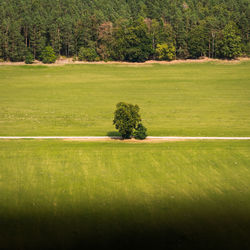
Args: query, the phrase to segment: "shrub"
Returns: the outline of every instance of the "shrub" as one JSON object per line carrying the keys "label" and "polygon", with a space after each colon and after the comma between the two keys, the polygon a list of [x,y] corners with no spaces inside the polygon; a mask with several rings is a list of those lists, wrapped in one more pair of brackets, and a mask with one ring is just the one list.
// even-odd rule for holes
{"label": "shrub", "polygon": [[26,53],[25,60],[25,64],[32,64],[34,62],[34,58],[33,54],[29,51]]}
{"label": "shrub", "polygon": [[114,114],[114,118],[113,123],[120,133],[123,139],[130,139],[133,134],[134,130],[138,125],[141,120],[141,118],[139,114],[139,106],[130,104],[123,102],[121,102],[116,105],[116,110]]}
{"label": "shrub", "polygon": [[144,139],[147,137],[147,131],[146,127],[144,127],[142,123],[139,123],[135,130],[134,134],[134,138],[137,139],[143,140]]}
{"label": "shrub", "polygon": [[55,62],[57,58],[53,49],[51,46],[47,46],[47,48],[46,46],[42,52],[41,57],[43,63],[47,63],[50,64]]}
{"label": "shrub", "polygon": [[172,60],[174,59],[176,50],[174,45],[173,44],[169,44],[165,43],[163,44],[158,44],[156,49],[156,53],[159,60]]}
{"label": "shrub", "polygon": [[81,47],[79,51],[78,58],[79,61],[98,61],[99,59],[95,49],[93,48],[89,48]]}

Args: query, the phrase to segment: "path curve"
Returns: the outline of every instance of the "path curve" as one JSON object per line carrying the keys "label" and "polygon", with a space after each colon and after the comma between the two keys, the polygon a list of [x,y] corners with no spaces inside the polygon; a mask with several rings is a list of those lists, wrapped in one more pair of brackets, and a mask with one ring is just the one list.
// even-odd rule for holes
{"label": "path curve", "polygon": [[[118,136],[0,136],[0,140],[6,140],[27,139],[41,140],[45,139],[74,140],[98,141],[107,140],[121,140],[122,138]],[[148,136],[146,140],[151,141],[164,141],[183,140],[250,140],[250,137],[200,137],[180,136]]]}

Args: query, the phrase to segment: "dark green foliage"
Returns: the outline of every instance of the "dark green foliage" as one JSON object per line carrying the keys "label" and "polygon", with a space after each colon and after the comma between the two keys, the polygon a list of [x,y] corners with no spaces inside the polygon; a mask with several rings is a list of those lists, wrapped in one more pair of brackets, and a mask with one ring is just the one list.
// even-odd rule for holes
{"label": "dark green foliage", "polygon": [[95,49],[93,48],[87,48],[81,47],[78,54],[78,60],[81,61],[98,61],[99,59],[99,58],[97,54]]}
{"label": "dark green foliage", "polygon": [[42,52],[41,57],[43,63],[45,63],[50,64],[55,62],[57,58],[53,49],[51,46],[47,46],[47,48],[46,46]]}
{"label": "dark green foliage", "polygon": [[128,25],[128,27],[121,26],[120,25],[114,33],[114,44],[113,55],[114,59],[123,61],[136,62],[143,62],[147,60],[153,51],[150,37],[148,33],[146,25],[142,19]]}
{"label": "dark green foliage", "polygon": [[134,138],[137,139],[143,140],[144,139],[147,137],[147,130],[142,123],[139,123],[135,130],[134,134]]}
{"label": "dark green foliage", "polygon": [[[17,61],[25,61],[25,52],[29,48],[35,59],[41,59],[41,54],[46,44],[51,44],[57,56],[77,57],[81,47],[90,48],[90,61],[98,59],[105,60],[118,60],[136,62],[141,62],[151,59],[156,59],[158,55],[156,49],[157,44],[173,44],[176,50],[176,58],[196,58],[203,56],[214,58],[234,58],[242,54],[249,55],[249,33],[250,27],[249,0],[232,0],[228,1],[222,0],[175,0],[142,0],[138,1],[132,0],[108,0],[104,1],[92,0],[62,0],[58,1],[50,0],[43,1],[35,0],[0,0],[0,58],[4,60]],[[233,20],[233,30],[228,25]],[[97,55],[93,59],[94,50]]]}
{"label": "dark green foliage", "polygon": [[121,102],[116,105],[116,110],[114,114],[114,118],[113,123],[120,133],[123,139],[128,139],[132,136],[135,129],[138,125],[141,120],[141,118],[139,114],[139,106],[130,104],[123,102]]}
{"label": "dark green foliage", "polygon": [[23,61],[25,57],[25,46],[23,40],[23,38],[20,32],[21,28],[19,23],[16,22],[12,23],[10,19],[6,20],[5,21],[5,22],[1,24],[1,17],[0,19],[0,27],[2,26],[2,29],[0,28],[0,43],[2,40],[1,48],[2,46],[2,52],[1,52],[3,60],[8,60],[14,62]]}
{"label": "dark green foliage", "polygon": [[197,25],[192,28],[190,32],[190,37],[189,41],[188,48],[190,55],[191,58],[198,58],[202,56],[206,56],[208,48],[206,28],[202,25]]}
{"label": "dark green foliage", "polygon": [[34,60],[34,58],[33,54],[29,51],[27,51],[25,58],[25,64],[32,64]]}

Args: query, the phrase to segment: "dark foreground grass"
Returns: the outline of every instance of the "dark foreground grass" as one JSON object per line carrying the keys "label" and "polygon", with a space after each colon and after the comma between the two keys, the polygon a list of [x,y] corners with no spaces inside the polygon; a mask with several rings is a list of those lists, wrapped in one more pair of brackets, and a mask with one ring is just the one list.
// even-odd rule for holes
{"label": "dark foreground grass", "polygon": [[115,130],[112,122],[115,105],[121,101],[129,102],[140,106],[144,123],[148,129],[149,135],[196,136],[250,136],[250,61],[237,64],[208,63],[200,64],[153,65],[132,66],[124,65],[70,65],[53,67],[41,66],[0,66],[0,135],[86,135],[105,135]]}
{"label": "dark foreground grass", "polygon": [[139,249],[246,249],[250,247],[250,145],[250,141],[175,142],[152,144],[108,143],[91,143],[52,141],[0,141],[0,248],[33,249],[130,249],[134,248]]}

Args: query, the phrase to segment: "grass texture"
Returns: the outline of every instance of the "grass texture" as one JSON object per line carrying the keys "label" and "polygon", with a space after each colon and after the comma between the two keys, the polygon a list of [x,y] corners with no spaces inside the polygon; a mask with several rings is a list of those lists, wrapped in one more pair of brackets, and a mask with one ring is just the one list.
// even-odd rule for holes
{"label": "grass texture", "polygon": [[93,249],[94,247],[114,249],[131,249],[132,244],[137,249],[208,249],[249,249],[250,217],[250,141],[173,142],[149,144],[145,143],[97,142],[43,141],[21,140],[19,141],[0,141],[0,240],[2,248],[31,249],[84,249]]}
{"label": "grass texture", "polygon": [[115,106],[118,102],[123,101],[139,105],[144,123],[150,135],[159,136],[250,136],[250,62],[244,62],[237,64],[210,63],[190,64],[161,65],[157,64],[147,65],[70,65],[50,67],[44,66],[0,66],[0,135],[46,135],[77,136],[111,135],[115,133],[112,122]]}

